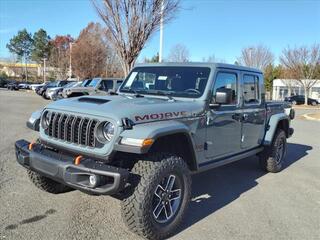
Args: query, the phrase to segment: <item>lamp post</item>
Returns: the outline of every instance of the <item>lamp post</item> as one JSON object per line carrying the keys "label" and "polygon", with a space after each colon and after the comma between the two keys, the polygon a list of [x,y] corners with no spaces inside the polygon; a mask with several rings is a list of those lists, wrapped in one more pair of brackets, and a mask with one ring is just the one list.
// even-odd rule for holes
{"label": "lamp post", "polygon": [[163,0],[161,2],[161,13],[160,28],[160,39],[159,54],[159,61],[161,64],[162,60],[163,56],[162,57],[163,53],[163,15],[164,5]]}
{"label": "lamp post", "polygon": [[70,42],[69,45],[70,50],[69,59],[69,77],[71,80],[72,76],[72,45],[75,43]]}
{"label": "lamp post", "polygon": [[46,62],[47,58],[43,58],[44,65],[43,66],[43,80],[45,84],[46,81]]}

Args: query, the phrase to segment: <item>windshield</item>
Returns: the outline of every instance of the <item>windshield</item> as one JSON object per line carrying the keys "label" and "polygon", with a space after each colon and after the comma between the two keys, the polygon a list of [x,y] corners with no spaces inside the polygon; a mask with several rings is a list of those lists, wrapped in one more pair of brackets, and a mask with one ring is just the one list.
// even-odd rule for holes
{"label": "windshield", "polygon": [[51,82],[47,84],[47,87],[55,87],[57,84],[57,82]]}
{"label": "windshield", "polygon": [[120,92],[130,92],[142,94],[164,95],[168,95],[178,97],[198,98],[202,95],[206,86],[210,72],[210,68],[204,67],[136,67],[130,74],[122,85],[121,84]]}
{"label": "windshield", "polygon": [[87,79],[86,81],[85,79],[81,85],[81,87],[87,87],[90,83],[92,80],[91,79]]}
{"label": "windshield", "polygon": [[97,79],[92,79],[92,81],[86,86],[91,87],[96,87],[100,80],[99,78],[95,78]]}
{"label": "windshield", "polygon": [[71,82],[65,85],[64,84],[64,88],[69,88],[74,86],[79,82]]}

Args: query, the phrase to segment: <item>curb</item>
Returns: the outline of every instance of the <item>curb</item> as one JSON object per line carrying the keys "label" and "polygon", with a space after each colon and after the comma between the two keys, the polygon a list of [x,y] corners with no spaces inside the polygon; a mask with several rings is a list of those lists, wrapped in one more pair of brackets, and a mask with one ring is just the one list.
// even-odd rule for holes
{"label": "curb", "polygon": [[320,110],[320,108],[318,107],[294,107],[292,106],[293,109],[298,110]]}
{"label": "curb", "polygon": [[307,115],[309,114],[304,114],[303,117],[308,120],[317,121],[319,121],[320,123],[320,119],[314,118]]}

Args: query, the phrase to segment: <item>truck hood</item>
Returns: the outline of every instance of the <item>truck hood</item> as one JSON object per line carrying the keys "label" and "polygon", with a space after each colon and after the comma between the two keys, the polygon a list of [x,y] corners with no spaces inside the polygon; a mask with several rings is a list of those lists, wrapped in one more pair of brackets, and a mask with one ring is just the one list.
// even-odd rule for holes
{"label": "truck hood", "polygon": [[48,88],[48,91],[53,92],[63,88],[64,87],[55,87],[51,88]]}
{"label": "truck hood", "polygon": [[128,118],[137,124],[142,123],[170,119],[174,119],[194,116],[199,114],[203,111],[205,102],[203,101],[193,101],[169,100],[165,98],[147,97],[137,97],[129,95],[111,95],[109,96],[86,96],[75,98],[63,99],[50,104],[45,108],[65,112],[73,112],[74,114],[93,115],[93,116],[110,118],[116,121],[120,124],[122,118]]}

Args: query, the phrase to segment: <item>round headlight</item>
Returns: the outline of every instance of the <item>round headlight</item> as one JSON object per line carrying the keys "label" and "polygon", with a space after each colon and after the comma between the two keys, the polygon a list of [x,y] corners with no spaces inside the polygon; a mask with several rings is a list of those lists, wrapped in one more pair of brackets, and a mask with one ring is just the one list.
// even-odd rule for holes
{"label": "round headlight", "polygon": [[51,112],[45,112],[42,117],[42,122],[41,120],[42,124],[42,126],[45,130],[46,129],[49,127],[51,119]]}
{"label": "round headlight", "polygon": [[110,141],[114,135],[114,124],[110,123],[111,122],[106,122],[103,126],[102,131],[104,138],[108,141]]}

